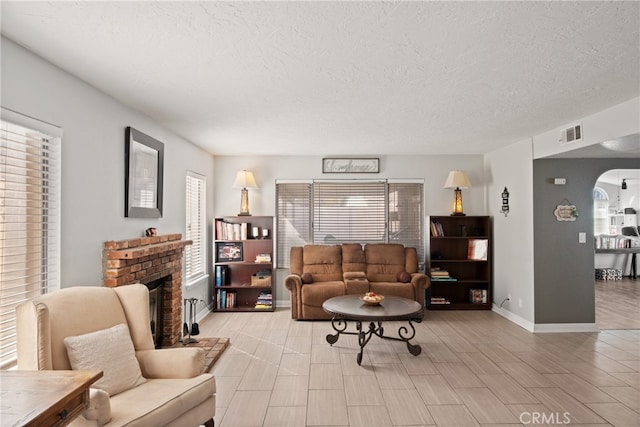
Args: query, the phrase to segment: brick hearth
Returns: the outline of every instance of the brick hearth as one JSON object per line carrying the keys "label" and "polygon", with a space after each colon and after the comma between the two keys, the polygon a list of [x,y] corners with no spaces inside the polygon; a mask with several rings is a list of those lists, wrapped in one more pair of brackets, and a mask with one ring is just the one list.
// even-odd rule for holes
{"label": "brick hearth", "polygon": [[163,278],[163,336],[162,341],[164,346],[174,345],[181,338],[182,330],[182,259],[185,246],[193,243],[189,240],[182,240],[182,234],[165,235],[116,241],[108,241],[103,244],[103,285],[109,287],[114,287],[128,285],[135,283],[146,284]]}

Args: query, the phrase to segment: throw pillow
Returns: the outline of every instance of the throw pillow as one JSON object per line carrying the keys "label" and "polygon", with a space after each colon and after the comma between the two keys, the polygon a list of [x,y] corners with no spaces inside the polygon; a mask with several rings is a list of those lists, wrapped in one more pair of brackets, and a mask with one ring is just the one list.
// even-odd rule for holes
{"label": "throw pillow", "polygon": [[404,283],[409,283],[411,280],[411,276],[409,272],[403,271],[404,272],[399,272],[397,276],[398,281]]}
{"label": "throw pillow", "polygon": [[312,284],[313,282],[313,277],[311,273],[306,272],[301,275],[301,279],[303,284]]}
{"label": "throw pillow", "polygon": [[127,325],[119,324],[113,327],[78,336],[71,336],[64,339],[68,357],[73,370],[103,370],[103,377],[93,384],[92,387],[104,390],[111,396],[135,387],[147,381],[142,375],[139,364],[135,356],[135,351]]}

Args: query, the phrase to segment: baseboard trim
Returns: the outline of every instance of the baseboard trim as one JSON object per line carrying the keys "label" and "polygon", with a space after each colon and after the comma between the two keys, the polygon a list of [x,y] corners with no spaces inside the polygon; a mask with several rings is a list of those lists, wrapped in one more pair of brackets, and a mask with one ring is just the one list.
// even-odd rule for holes
{"label": "baseboard trim", "polygon": [[497,305],[493,303],[492,311],[509,320],[530,332],[535,333],[585,333],[600,332],[596,323],[557,323],[535,324],[513,313],[501,308]]}
{"label": "baseboard trim", "polygon": [[547,324],[536,324],[534,328],[534,333],[588,333],[599,332],[598,326],[594,323],[556,323],[552,324],[551,323]]}
{"label": "baseboard trim", "polygon": [[511,321],[524,329],[530,332],[534,332],[534,324],[523,318],[509,311],[502,308],[495,304],[492,305],[492,311],[505,318]]}

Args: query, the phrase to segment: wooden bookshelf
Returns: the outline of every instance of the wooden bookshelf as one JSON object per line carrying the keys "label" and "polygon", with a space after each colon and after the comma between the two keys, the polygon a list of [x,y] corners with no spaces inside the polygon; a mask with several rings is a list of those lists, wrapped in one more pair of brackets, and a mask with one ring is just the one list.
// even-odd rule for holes
{"label": "wooden bookshelf", "polygon": [[[213,305],[214,311],[231,312],[275,311],[275,287],[273,283],[274,247],[274,219],[270,216],[227,216],[215,218],[213,226],[214,240],[213,251],[214,279]],[[269,299],[266,295],[270,296],[270,304],[265,304]]]}
{"label": "wooden bookshelf", "polygon": [[431,284],[426,293],[425,302],[428,310],[468,310],[491,309],[492,301],[492,264],[491,255],[492,249],[491,220],[490,216],[432,216],[429,218],[430,232],[427,248],[427,266],[426,273],[431,277]]}

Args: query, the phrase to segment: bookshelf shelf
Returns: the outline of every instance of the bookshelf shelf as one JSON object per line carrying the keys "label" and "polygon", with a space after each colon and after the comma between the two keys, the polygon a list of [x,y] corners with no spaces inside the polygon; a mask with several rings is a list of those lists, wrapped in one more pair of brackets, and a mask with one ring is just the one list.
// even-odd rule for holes
{"label": "bookshelf shelf", "polygon": [[[491,309],[492,299],[491,225],[491,218],[487,216],[431,216],[429,219],[431,232],[427,250],[427,272],[431,278],[431,286],[426,290],[426,307],[431,310],[476,310]],[[437,280],[437,276],[444,279]]]}
{"label": "bookshelf shelf", "polygon": [[[227,216],[215,218],[213,226],[214,239],[213,250],[214,276],[214,311],[231,312],[274,311],[274,303],[275,299],[273,281],[273,271],[274,241],[271,237],[274,231],[274,221],[272,216]],[[256,260],[267,258],[261,262]]]}

